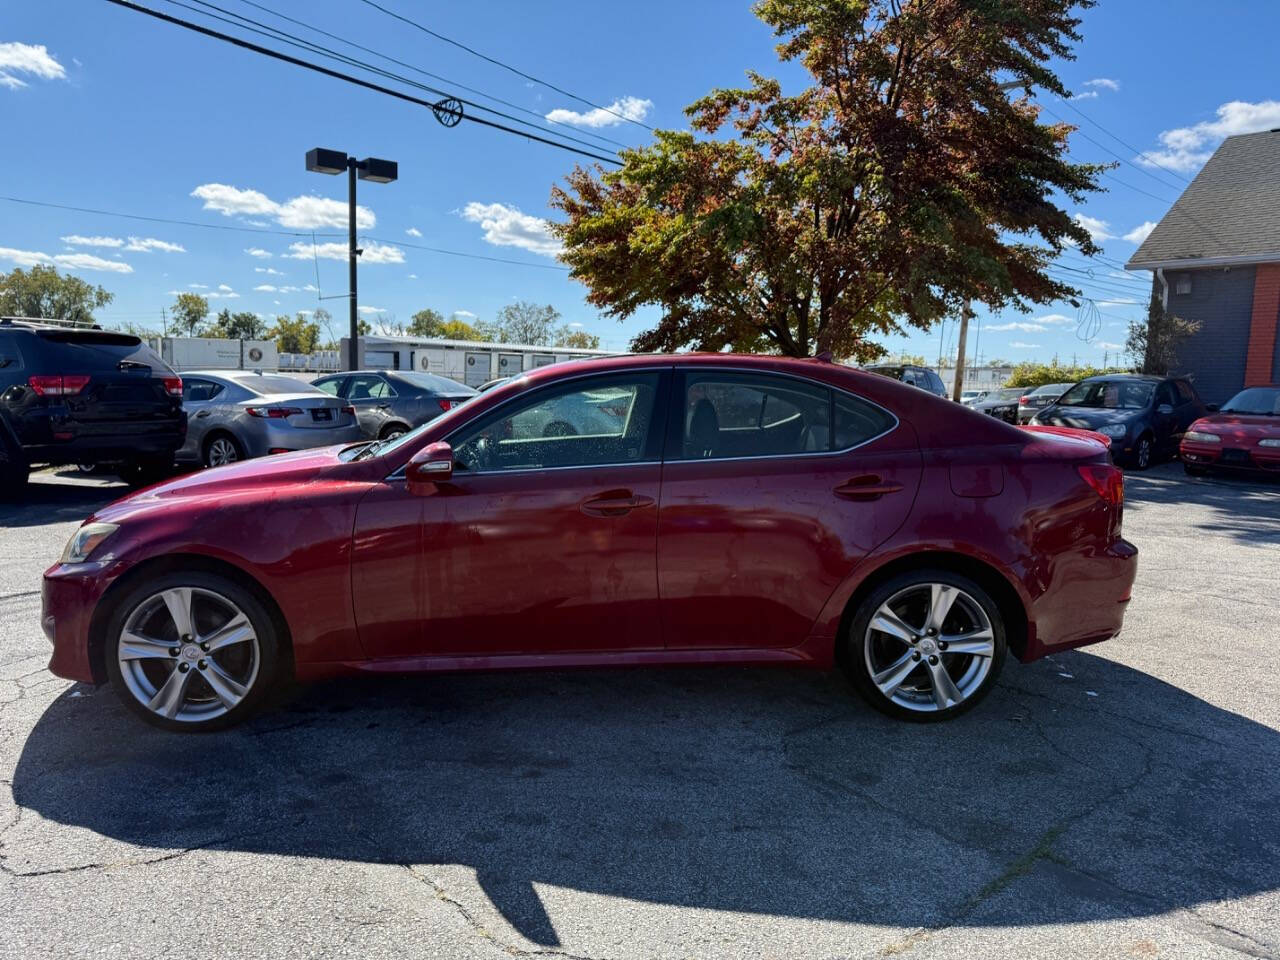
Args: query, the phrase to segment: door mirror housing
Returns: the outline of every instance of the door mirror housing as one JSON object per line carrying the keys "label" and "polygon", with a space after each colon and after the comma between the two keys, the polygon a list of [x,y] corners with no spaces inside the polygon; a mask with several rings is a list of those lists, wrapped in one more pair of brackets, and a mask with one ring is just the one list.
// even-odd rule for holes
{"label": "door mirror housing", "polygon": [[1158,413],[1164,415],[1172,414],[1174,409],[1172,405],[1166,403],[1158,404],[1157,411]]}
{"label": "door mirror housing", "polygon": [[454,465],[453,454],[450,444],[443,442],[435,442],[428,445],[413,456],[406,467],[405,473],[409,492],[418,495],[428,495],[435,492],[435,485],[451,480]]}

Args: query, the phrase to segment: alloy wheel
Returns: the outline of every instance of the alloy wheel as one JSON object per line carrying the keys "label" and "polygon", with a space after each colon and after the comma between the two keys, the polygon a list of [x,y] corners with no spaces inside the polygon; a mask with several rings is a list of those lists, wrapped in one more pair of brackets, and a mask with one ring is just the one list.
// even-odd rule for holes
{"label": "alloy wheel", "polygon": [[214,467],[236,462],[239,458],[239,453],[234,442],[226,437],[217,437],[210,443],[207,456],[207,466]]}
{"label": "alloy wheel", "polygon": [[138,603],[126,618],[117,645],[117,659],[123,681],[131,695],[149,711],[167,720],[198,722],[220,717],[239,705],[255,686],[261,662],[261,647],[250,618],[232,600],[210,589],[178,586],[161,590]]}
{"label": "alloy wheel", "polygon": [[939,712],[959,706],[981,688],[992,667],[996,646],[992,624],[982,605],[970,593],[950,584],[933,582],[913,584],[891,595],[875,612],[867,626],[863,644],[865,665],[873,685],[886,699],[905,709],[920,712]]}
{"label": "alloy wheel", "polygon": [[1146,469],[1150,465],[1152,449],[1151,440],[1147,437],[1143,437],[1139,441],[1136,453],[1136,464],[1139,470]]}

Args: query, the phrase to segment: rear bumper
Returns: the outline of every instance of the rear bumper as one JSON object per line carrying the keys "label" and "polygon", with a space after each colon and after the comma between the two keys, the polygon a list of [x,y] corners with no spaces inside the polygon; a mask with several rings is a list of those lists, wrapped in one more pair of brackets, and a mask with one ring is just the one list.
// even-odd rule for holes
{"label": "rear bumper", "polygon": [[45,572],[42,584],[41,626],[54,648],[48,669],[56,676],[85,683],[101,683],[107,680],[102,666],[91,650],[91,624],[94,611],[109,585],[121,571],[92,562],[79,564],[56,564]]}
{"label": "rear bumper", "polygon": [[251,458],[264,456],[273,451],[291,451],[318,448],[360,442],[366,439],[357,423],[342,427],[322,428],[298,428],[265,421],[255,425],[256,429],[244,438],[247,456]]}
{"label": "rear bumper", "polygon": [[1138,549],[1125,539],[1118,539],[1097,553],[1077,553],[1066,559],[1054,575],[1058,583],[1036,601],[1031,612],[1035,626],[1020,659],[1032,661],[1053,653],[1107,640],[1120,633],[1137,571]]}
{"label": "rear bumper", "polygon": [[29,463],[66,464],[132,460],[142,457],[162,457],[173,454],[185,441],[184,432],[158,435],[142,436],[123,434],[116,436],[95,436],[78,438],[56,443],[24,446],[23,450]]}

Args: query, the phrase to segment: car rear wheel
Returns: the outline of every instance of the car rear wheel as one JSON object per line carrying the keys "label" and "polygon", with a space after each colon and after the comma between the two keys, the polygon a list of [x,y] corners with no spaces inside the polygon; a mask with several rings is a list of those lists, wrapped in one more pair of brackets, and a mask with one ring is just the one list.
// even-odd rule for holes
{"label": "car rear wheel", "polygon": [[245,718],[259,706],[275,676],[280,647],[272,618],[254,594],[227,578],[202,571],[174,572],[141,583],[118,601],[109,620],[105,657],[111,684],[126,706],[149,723],[166,729],[193,732],[225,728]]}
{"label": "car rear wheel", "polygon": [[205,467],[216,467],[239,461],[244,459],[244,452],[238,441],[229,434],[220,433],[212,436],[206,441],[204,448],[203,462]]}
{"label": "car rear wheel", "polygon": [[140,459],[123,463],[116,468],[117,475],[124,481],[132,486],[145,486],[163,480],[173,472],[173,457],[164,457]]}
{"label": "car rear wheel", "polygon": [[893,717],[920,722],[940,721],[956,716],[970,709],[991,691],[1003,665],[1007,652],[1004,621],[997,604],[977,582],[946,570],[932,569],[903,573],[876,587],[862,602],[853,619],[841,658],[842,666],[855,687],[871,705]]}
{"label": "car rear wheel", "polygon": [[1133,454],[1132,463],[1136,470],[1146,470],[1151,464],[1154,451],[1154,441],[1150,434],[1144,434],[1138,441]]}
{"label": "car rear wheel", "polygon": [[24,463],[17,463],[0,461],[0,501],[10,500],[14,501],[22,499],[26,491],[29,475],[29,467]]}

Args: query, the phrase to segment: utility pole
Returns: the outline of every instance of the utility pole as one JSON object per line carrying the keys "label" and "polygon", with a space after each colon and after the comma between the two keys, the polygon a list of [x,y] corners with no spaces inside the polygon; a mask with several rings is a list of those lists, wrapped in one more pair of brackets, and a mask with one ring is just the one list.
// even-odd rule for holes
{"label": "utility pole", "polygon": [[356,187],[358,163],[355,157],[347,157],[347,163],[349,194],[349,336],[348,369],[353,371],[359,369],[357,279],[357,259],[361,252],[357,247],[356,224]]}
{"label": "utility pole", "polygon": [[961,313],[958,337],[958,351],[955,369],[955,376],[952,393],[952,399],[958,403],[961,399],[965,366],[965,357],[968,326],[972,312],[970,307],[967,305]]}
{"label": "utility pole", "polygon": [[167,317],[166,308],[162,307],[162,335],[167,338]]}

